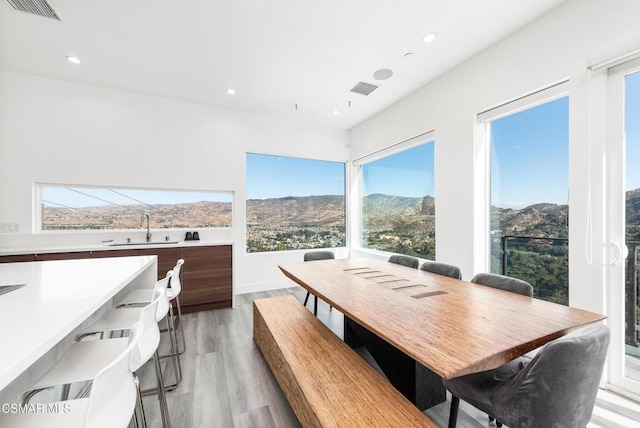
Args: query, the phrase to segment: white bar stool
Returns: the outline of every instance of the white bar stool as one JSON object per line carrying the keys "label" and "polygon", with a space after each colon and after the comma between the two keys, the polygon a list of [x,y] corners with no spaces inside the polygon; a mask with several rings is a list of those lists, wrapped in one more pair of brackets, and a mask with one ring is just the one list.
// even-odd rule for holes
{"label": "white bar stool", "polygon": [[[111,333],[130,329],[131,325],[139,319],[141,312],[145,308],[135,307],[122,307],[109,310],[100,318],[82,333],[78,335],[77,340],[81,340],[86,337],[100,333],[100,334]],[[179,355],[177,351],[177,341],[175,329],[169,334],[171,348],[171,352],[169,355],[172,359],[174,373],[176,381],[175,383],[164,386],[165,391],[175,389],[182,376]],[[172,271],[169,271],[164,279],[156,282],[154,294],[160,289],[167,291],[167,286],[173,276]],[[159,309],[162,315],[157,321],[159,322],[166,317],[169,303],[167,303],[167,308],[163,303]],[[157,392],[155,387],[154,389],[143,391],[144,395]],[[168,318],[167,323],[169,324]]]}
{"label": "white bar stool", "polygon": [[[72,345],[57,364],[23,395],[22,402],[26,404],[38,391],[56,386],[88,381],[94,378],[104,360],[110,358],[128,341],[127,337],[112,339],[77,342]],[[160,411],[164,428],[170,428],[170,422],[163,384],[163,380],[157,348],[160,342],[160,333],[158,325],[158,319],[163,319],[166,315],[169,304],[165,294],[165,288],[169,278],[165,278],[157,288],[154,300],[139,312],[139,321],[144,325],[143,332],[137,345],[132,352],[130,362],[130,370],[134,373],[153,356],[159,394]],[[140,388],[136,377],[136,384],[142,427],[146,426]],[[68,387],[62,394],[68,394]]]}
{"label": "white bar stool", "polygon": [[0,426],[7,428],[71,428],[80,427],[103,428],[124,428],[128,426],[132,418],[136,402],[136,385],[130,368],[133,349],[137,347],[142,336],[144,328],[142,323],[137,323],[133,326],[131,335],[127,340],[127,346],[98,371],[93,378],[93,385],[89,397],[59,402],[49,403],[44,409],[57,409],[59,412],[21,413],[0,413]]}
{"label": "white bar stool", "polygon": [[[172,274],[169,286],[167,289],[167,296],[170,301],[176,300],[177,316],[173,311],[173,305],[170,309],[170,316],[172,320],[174,330],[180,329],[182,348],[178,351],[181,355],[186,347],[184,332],[182,321],[181,300],[181,291],[182,289],[180,275],[182,266],[184,263],[184,259],[179,259],[172,270]],[[145,288],[131,290],[116,306],[127,306],[143,304],[148,302],[152,293],[151,289]]]}

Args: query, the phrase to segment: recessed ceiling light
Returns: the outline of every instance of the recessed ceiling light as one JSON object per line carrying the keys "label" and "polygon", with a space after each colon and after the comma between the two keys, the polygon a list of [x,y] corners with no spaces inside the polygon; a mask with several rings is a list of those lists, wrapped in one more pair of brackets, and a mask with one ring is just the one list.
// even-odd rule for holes
{"label": "recessed ceiling light", "polygon": [[425,35],[423,39],[424,42],[427,43],[434,41],[439,36],[435,33],[430,33],[426,35]]}
{"label": "recessed ceiling light", "polygon": [[338,115],[341,113],[337,110],[334,110],[333,113],[334,115]]}
{"label": "recessed ceiling light", "polygon": [[80,64],[83,62],[80,59],[74,56],[66,56],[66,59],[70,62],[74,64]]}
{"label": "recessed ceiling light", "polygon": [[228,88],[226,91],[227,94],[232,95],[236,94],[236,91],[232,88]]}
{"label": "recessed ceiling light", "polygon": [[393,76],[393,71],[389,69],[378,69],[373,75],[373,77],[377,80],[386,80]]}

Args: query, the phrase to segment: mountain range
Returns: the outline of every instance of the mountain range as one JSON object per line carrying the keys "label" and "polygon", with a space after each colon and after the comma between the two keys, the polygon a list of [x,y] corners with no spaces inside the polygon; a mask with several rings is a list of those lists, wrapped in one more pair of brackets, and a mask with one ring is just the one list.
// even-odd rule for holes
{"label": "mountain range", "polygon": [[[94,229],[107,228],[139,228],[141,212],[151,212],[151,228],[188,227],[225,227],[231,224],[232,203],[214,202],[198,202],[193,203],[148,206],[140,205],[91,207],[78,209],[43,207],[45,229],[75,229],[84,224]],[[247,226],[257,225],[281,226],[300,225],[326,227],[340,227],[345,225],[345,197],[340,195],[322,195],[317,196],[252,199],[246,201]],[[568,206],[549,203],[537,203],[519,210],[491,207],[491,229],[503,235],[538,236],[566,238],[568,229]],[[418,197],[408,197],[378,194],[363,197],[363,212],[368,228],[382,230],[391,228],[397,221],[430,223],[435,215],[435,201],[432,196]],[[640,188],[626,192],[627,240],[640,240]]]}

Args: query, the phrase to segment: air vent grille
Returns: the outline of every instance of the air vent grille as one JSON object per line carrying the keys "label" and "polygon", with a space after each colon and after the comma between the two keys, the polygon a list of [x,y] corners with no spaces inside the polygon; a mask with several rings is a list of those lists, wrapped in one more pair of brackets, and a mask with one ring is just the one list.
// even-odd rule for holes
{"label": "air vent grille", "polygon": [[20,11],[44,17],[54,19],[60,21],[59,17],[53,9],[47,2],[46,0],[6,0],[14,10]]}
{"label": "air vent grille", "polygon": [[366,83],[366,82],[361,81],[355,85],[350,91],[356,93],[361,94],[367,96],[376,89],[378,88],[378,86],[373,84]]}

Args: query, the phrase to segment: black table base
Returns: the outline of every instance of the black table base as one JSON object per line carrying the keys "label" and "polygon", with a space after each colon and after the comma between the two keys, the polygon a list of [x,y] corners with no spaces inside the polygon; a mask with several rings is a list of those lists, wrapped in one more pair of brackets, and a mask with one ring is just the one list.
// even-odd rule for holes
{"label": "black table base", "polygon": [[422,411],[446,400],[446,393],[440,377],[395,347],[349,318],[344,316],[344,340],[350,347],[365,346],[378,365],[385,374],[393,386]]}

